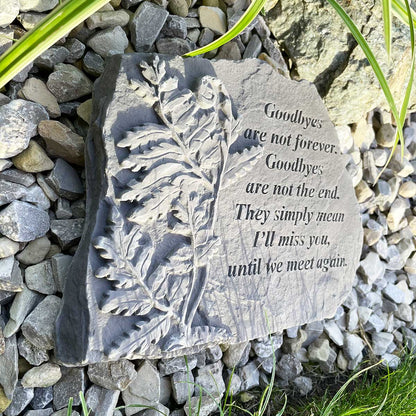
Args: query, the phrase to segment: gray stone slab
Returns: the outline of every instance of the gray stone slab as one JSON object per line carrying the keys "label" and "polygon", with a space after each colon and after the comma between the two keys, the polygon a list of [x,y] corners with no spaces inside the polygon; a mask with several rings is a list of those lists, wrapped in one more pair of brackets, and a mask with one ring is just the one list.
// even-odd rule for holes
{"label": "gray stone slab", "polygon": [[68,275],[64,296],[64,305],[58,320],[56,353],[59,360],[72,365],[124,358],[166,358],[197,352],[204,348],[225,342],[234,343],[262,337],[269,333],[331,317],[350,291],[361,251],[362,233],[358,209],[350,177],[344,168],[347,161],[340,153],[336,132],[314,87],[310,83],[290,81],[281,76],[265,63],[253,59],[236,62],[173,58],[148,54],[130,54],[110,58],[103,76],[96,82],[91,129],[87,141],[87,215],[84,234]]}

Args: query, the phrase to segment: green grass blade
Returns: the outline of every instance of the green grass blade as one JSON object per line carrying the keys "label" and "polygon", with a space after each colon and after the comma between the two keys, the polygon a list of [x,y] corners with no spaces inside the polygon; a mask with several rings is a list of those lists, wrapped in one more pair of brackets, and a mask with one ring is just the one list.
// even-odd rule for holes
{"label": "green grass blade", "polygon": [[68,403],[67,412],[67,416],[71,416],[72,414],[73,398],[74,397],[70,397]]}
{"label": "green grass blade", "polygon": [[386,393],[383,400],[380,404],[373,416],[378,416],[385,405],[387,401],[389,395],[390,387],[390,371],[388,365],[387,368],[387,382]]}
{"label": "green grass blade", "polygon": [[362,370],[361,370],[348,379],[348,381],[341,386],[341,387],[334,396],[327,406],[322,414],[322,416],[329,416],[332,414],[332,410],[341,397],[344,393],[350,383],[351,383],[365,372],[377,366],[381,363],[381,361],[377,363]]}
{"label": "green grass blade", "polygon": [[79,24],[107,3],[110,0],[68,0],[56,8],[44,19],[40,22],[29,32],[18,41],[0,57],[0,88],[2,87],[38,56],[64,36]]}
{"label": "green grass blade", "polygon": [[411,17],[411,11],[410,6],[408,0],[405,0],[406,8],[406,15],[408,18],[407,24],[409,25],[411,41],[411,53],[412,51],[410,74],[404,98],[401,106],[399,119],[397,122],[397,126],[396,139],[388,159],[386,163],[376,179],[376,183],[392,159],[399,142],[401,143],[401,153],[402,159],[404,154],[404,139],[402,131],[406,116],[408,106],[413,85],[414,78],[415,64],[416,59],[415,48],[414,23]]}
{"label": "green grass blade", "polygon": [[391,0],[383,0],[382,4],[383,6],[383,15],[384,29],[385,45],[389,60],[390,60],[391,52],[391,45],[392,37],[391,33],[392,7]]}
{"label": "green grass blade", "polygon": [[[401,21],[407,25],[409,25],[409,16],[408,16],[405,3],[401,0],[392,0],[392,10],[394,13]],[[416,24],[416,12],[412,10],[411,11],[411,12],[413,20],[413,24]]]}
{"label": "green grass blade", "polygon": [[88,407],[86,402],[85,397],[82,391],[80,391],[79,394],[81,405],[82,410],[83,412],[83,416],[89,416],[90,412],[90,410],[88,410]]}
{"label": "green grass blade", "polygon": [[264,6],[267,0],[254,0],[242,16],[234,26],[226,33],[216,40],[205,46],[190,52],[184,55],[184,57],[190,57],[199,55],[208,52],[217,48],[221,46],[230,41],[237,36],[251,23],[253,19],[257,16]]}
{"label": "green grass blade", "polygon": [[386,79],[372,51],[367,42],[355,24],[350,17],[345,11],[337,2],[336,0],[327,0],[335,10],[347,26],[364,53],[372,68],[379,82],[389,107],[398,126],[397,130],[399,135],[400,141],[404,142],[403,132],[400,126],[400,120],[401,118],[398,111],[392,94]]}

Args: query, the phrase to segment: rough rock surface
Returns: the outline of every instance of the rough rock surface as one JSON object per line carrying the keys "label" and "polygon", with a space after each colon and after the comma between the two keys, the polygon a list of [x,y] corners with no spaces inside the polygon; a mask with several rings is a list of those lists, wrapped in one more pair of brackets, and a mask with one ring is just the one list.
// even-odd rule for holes
{"label": "rough rock surface", "polygon": [[[300,78],[314,82],[323,97],[333,123],[340,125],[354,123],[364,117],[367,112],[380,105],[386,106],[383,95],[376,78],[362,51],[330,4],[316,0],[305,2],[301,0],[278,2],[278,5],[268,13],[267,20],[272,31],[279,43],[293,61]],[[394,40],[390,66],[384,46],[381,3],[368,0],[362,0],[351,2],[344,0],[340,2],[364,35],[368,43],[378,60],[395,96],[401,95],[406,81],[410,60],[409,35],[406,25],[392,24],[392,36]],[[416,105],[416,96],[413,92],[410,102],[411,107]]]}

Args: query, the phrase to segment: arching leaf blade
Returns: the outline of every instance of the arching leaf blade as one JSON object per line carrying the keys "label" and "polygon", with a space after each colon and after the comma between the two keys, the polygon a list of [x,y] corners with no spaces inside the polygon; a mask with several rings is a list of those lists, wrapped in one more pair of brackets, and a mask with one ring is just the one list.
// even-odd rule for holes
{"label": "arching leaf blade", "polygon": [[407,11],[408,20],[407,23],[409,25],[411,42],[411,53],[412,51],[410,74],[403,101],[401,106],[400,113],[400,121],[397,126],[396,139],[388,159],[386,163],[376,179],[376,183],[392,159],[399,142],[401,143],[401,156],[403,159],[404,153],[404,138],[402,133],[402,129],[405,121],[407,110],[413,85],[416,60],[415,47],[414,23],[411,15],[411,11],[410,6],[408,0],[405,0]]}
{"label": "arching leaf blade", "polygon": [[40,22],[29,32],[20,39],[0,57],[0,88],[2,87],[29,64],[37,57],[69,32],[108,2],[110,0],[68,0],[57,7]]}
{"label": "arching leaf blade", "polygon": [[336,0],[327,0],[335,10],[347,26],[364,53],[372,68],[378,80],[390,109],[397,124],[397,130],[399,135],[400,141],[404,143],[404,139],[402,129],[401,119],[392,94],[383,72],[380,67],[380,66],[366,40],[350,17],[342,7],[338,4]]}
{"label": "arching leaf blade", "polygon": [[[395,15],[404,23],[409,26],[409,17],[404,2],[401,0],[392,0],[392,10]],[[413,10],[411,10],[411,14],[413,19],[413,23],[415,26],[416,22],[416,12]]]}
{"label": "arching leaf blade", "polygon": [[391,47],[392,37],[391,33],[392,7],[391,0],[383,0],[382,4],[383,8],[383,12],[384,32],[386,50],[390,61],[391,51]]}
{"label": "arching leaf blade", "polygon": [[185,57],[190,57],[199,55],[208,52],[217,48],[221,46],[230,41],[241,33],[254,19],[260,12],[263,8],[267,0],[254,0],[242,16],[232,28],[218,39],[205,46],[195,50],[183,55]]}

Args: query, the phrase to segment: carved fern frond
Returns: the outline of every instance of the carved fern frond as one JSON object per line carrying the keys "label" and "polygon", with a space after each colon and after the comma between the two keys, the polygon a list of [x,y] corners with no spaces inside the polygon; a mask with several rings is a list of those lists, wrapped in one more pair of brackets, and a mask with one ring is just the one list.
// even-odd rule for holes
{"label": "carved fern frond", "polygon": [[241,152],[237,152],[229,155],[223,178],[222,187],[224,189],[228,187],[238,179],[246,175],[250,171],[260,158],[263,153],[263,148],[260,146],[254,146],[250,148],[246,148]]}
{"label": "carved fern frond", "polygon": [[[167,349],[188,345],[201,340],[208,341],[223,338],[226,330],[208,327],[191,327],[195,312],[204,292],[210,259],[220,241],[214,232],[220,190],[227,187],[250,171],[261,155],[261,147],[246,148],[240,153],[230,154],[230,146],[239,138],[239,119],[234,115],[231,97],[220,80],[210,76],[202,77],[196,90],[178,89],[178,78],[166,75],[166,63],[157,56],[152,63],[141,62],[142,80],[131,81],[131,87],[154,111],[159,121],[140,125],[131,130],[117,143],[117,147],[124,150],[119,153],[121,168],[130,171],[128,177],[133,178],[121,192],[117,202],[127,210],[127,203],[132,205],[125,220],[114,206],[110,214],[110,223],[105,235],[96,239],[95,246],[105,264],[96,271],[96,277],[111,281],[111,287],[98,302],[104,313],[138,317],[135,325],[118,339],[115,345],[125,356],[141,355],[164,344]],[[141,230],[158,230],[163,229],[171,233],[178,247],[166,249],[153,246],[148,237],[142,238]],[[174,321],[177,327],[170,328]]]}
{"label": "carved fern frond", "polygon": [[137,321],[132,327],[130,331],[126,332],[111,345],[111,350],[106,352],[111,360],[116,360],[123,357],[133,357],[138,355],[151,354],[155,354],[160,350],[157,344],[160,340],[168,334],[171,326],[170,316],[166,314],[155,316],[151,321]]}

